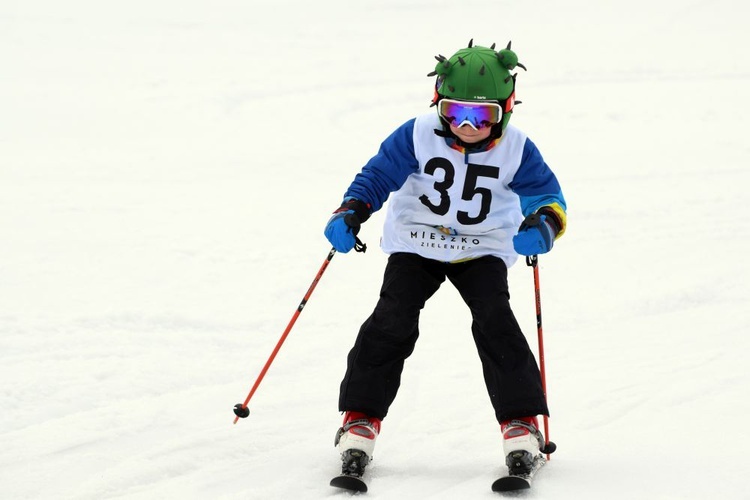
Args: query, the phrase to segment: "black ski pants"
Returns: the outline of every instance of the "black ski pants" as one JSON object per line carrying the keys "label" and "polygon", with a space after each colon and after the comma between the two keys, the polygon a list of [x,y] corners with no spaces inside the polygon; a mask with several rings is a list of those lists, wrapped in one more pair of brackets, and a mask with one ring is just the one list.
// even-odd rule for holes
{"label": "black ski pants", "polygon": [[339,411],[359,411],[383,420],[397,394],[405,359],[411,355],[419,334],[418,324],[420,313],[426,302],[447,278],[454,285],[469,308],[473,318],[472,333],[480,357],[485,383],[498,421],[525,416],[548,415],[540,374],[536,361],[510,307],[506,266],[500,258],[488,256],[456,264],[445,263],[406,253],[396,253],[389,257],[378,302],[372,314],[362,325],[355,343],[347,358],[347,370],[340,389]]}

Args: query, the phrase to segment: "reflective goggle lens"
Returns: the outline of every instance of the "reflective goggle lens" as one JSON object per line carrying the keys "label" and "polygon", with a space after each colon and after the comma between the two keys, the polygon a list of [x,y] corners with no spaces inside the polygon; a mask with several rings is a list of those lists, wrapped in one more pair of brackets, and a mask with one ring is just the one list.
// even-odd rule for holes
{"label": "reflective goggle lens", "polygon": [[500,105],[496,103],[474,102],[458,101],[450,99],[441,99],[438,104],[438,114],[450,124],[459,127],[466,123],[477,129],[491,126],[500,122],[502,118],[502,111]]}

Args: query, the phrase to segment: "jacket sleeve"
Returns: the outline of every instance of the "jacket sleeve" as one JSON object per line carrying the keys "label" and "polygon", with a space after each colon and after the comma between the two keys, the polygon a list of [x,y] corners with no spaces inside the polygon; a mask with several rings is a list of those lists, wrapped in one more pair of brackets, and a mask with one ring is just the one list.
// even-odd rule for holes
{"label": "jacket sleeve", "polygon": [[345,198],[352,197],[369,204],[373,212],[379,210],[386,201],[390,193],[399,189],[410,175],[418,170],[418,162],[415,155],[413,139],[413,134],[415,119],[411,119],[402,125],[383,141],[377,154],[370,159],[360,172],[355,177],[345,194]]}
{"label": "jacket sleeve", "polygon": [[522,212],[525,217],[541,210],[546,214],[554,217],[559,230],[556,236],[557,239],[565,232],[567,221],[566,211],[567,207],[560,185],[555,175],[545,162],[540,152],[533,142],[527,138],[525,143],[520,166],[509,186],[520,198]]}

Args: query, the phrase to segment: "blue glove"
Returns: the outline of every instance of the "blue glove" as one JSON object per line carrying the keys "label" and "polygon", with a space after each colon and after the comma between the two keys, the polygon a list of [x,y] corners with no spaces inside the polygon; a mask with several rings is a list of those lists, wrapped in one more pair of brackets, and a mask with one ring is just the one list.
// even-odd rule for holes
{"label": "blue glove", "polygon": [[346,253],[356,246],[356,233],[359,231],[360,223],[353,210],[346,210],[348,211],[335,212],[328,222],[323,233],[332,245],[338,252]]}
{"label": "blue glove", "polygon": [[528,215],[519,228],[518,234],[513,237],[513,243],[515,251],[519,254],[527,256],[546,253],[552,249],[554,240],[557,233],[557,229],[554,225],[550,223],[546,215],[534,214]]}
{"label": "blue glove", "polygon": [[361,223],[367,220],[370,215],[370,208],[368,204],[352,198],[346,198],[340,208],[335,211],[325,227],[324,234],[335,250],[342,253],[346,253],[355,248],[359,251],[364,251],[364,245],[360,242],[356,236],[360,229]]}

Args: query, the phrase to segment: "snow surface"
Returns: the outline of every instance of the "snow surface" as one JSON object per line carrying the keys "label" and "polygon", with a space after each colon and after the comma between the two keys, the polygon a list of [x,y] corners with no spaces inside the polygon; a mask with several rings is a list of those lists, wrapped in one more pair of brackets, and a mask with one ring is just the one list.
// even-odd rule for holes
{"label": "snow surface", "polygon": [[[750,499],[744,461],[750,447],[747,354],[750,343],[747,191],[750,181],[747,3],[740,0],[558,2],[407,0],[317,1],[161,0],[103,1],[2,0],[0,9],[0,497],[7,499],[195,498],[228,499],[348,498],[326,484],[339,465],[332,441],[341,418],[337,410],[338,385],[357,329],[375,304],[386,257],[377,248],[383,213],[376,214],[360,234],[372,249],[366,254],[336,255],[252,402],[250,417],[233,426],[232,406],[244,399],[330,248],[321,230],[353,176],[395,126],[428,108],[434,54],[448,55],[466,44],[512,43],[529,72],[520,72],[515,124],[529,133],[559,176],[569,203],[569,232],[540,263],[552,439],[560,448],[526,499]],[[370,472],[370,498],[490,499],[490,484],[504,470],[501,445],[469,330],[470,316],[454,289],[447,284],[425,308],[417,351],[407,362],[401,392],[385,422]],[[521,262],[510,271],[513,306],[532,345],[536,346],[532,272]]]}

